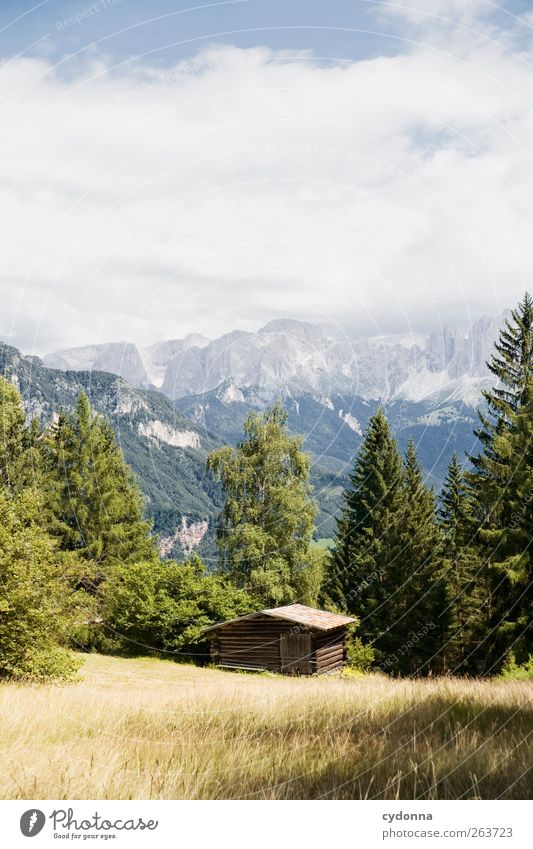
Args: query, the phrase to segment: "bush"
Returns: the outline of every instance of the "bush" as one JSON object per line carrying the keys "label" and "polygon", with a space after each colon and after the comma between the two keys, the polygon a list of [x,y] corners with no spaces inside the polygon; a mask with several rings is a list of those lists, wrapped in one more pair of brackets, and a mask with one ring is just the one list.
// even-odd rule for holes
{"label": "bush", "polygon": [[41,648],[36,647],[27,651],[22,662],[17,666],[12,667],[10,671],[10,677],[17,680],[23,680],[35,683],[45,683],[49,681],[73,681],[81,664],[80,659],[63,647],[52,644]]}
{"label": "bush", "polygon": [[501,673],[501,677],[506,679],[527,680],[533,679],[533,655],[529,655],[528,660],[521,665],[517,665],[514,654],[510,653],[507,658]]}
{"label": "bush", "polygon": [[122,650],[128,653],[144,654],[148,651],[183,655],[191,654],[194,658],[207,660],[209,656],[207,640],[203,637],[203,629],[212,624],[249,612],[253,607],[249,596],[220,576],[207,574],[201,559],[195,555],[182,563],[165,560],[123,565],[115,570],[102,587],[103,626],[107,637],[116,639]]}
{"label": "bush", "polygon": [[347,662],[347,666],[351,669],[364,673],[369,671],[374,661],[374,651],[372,647],[363,643],[360,637],[356,636],[357,623],[352,624],[354,625],[349,626],[346,644]]}
{"label": "bush", "polygon": [[98,617],[90,617],[82,623],[77,625],[72,629],[69,642],[71,647],[77,651],[101,653],[102,654],[113,654],[120,653],[122,649],[121,640],[114,635],[106,626],[104,622]]}
{"label": "bush", "polygon": [[58,554],[53,541],[38,523],[41,504],[35,494],[28,490],[16,496],[0,494],[0,584],[2,588],[0,599],[0,676],[41,681],[48,678],[67,679],[72,677],[79,664],[66,649],[69,632],[79,615],[79,606],[69,584],[67,567]]}

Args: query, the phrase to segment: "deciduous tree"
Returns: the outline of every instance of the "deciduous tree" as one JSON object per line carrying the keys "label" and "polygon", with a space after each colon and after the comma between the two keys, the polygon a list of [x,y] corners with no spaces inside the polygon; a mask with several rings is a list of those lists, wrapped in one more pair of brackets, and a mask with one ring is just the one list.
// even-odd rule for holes
{"label": "deciduous tree", "polygon": [[224,447],[213,452],[208,459],[208,467],[222,483],[225,499],[219,522],[217,536],[221,568],[238,586],[247,589],[261,604],[270,605],[294,601],[301,578],[300,573],[307,568],[307,561],[316,513],[309,482],[310,457],[302,450],[302,438],[288,434],[287,415],[279,403],[263,414],[251,412],[244,425],[244,439],[236,448]]}

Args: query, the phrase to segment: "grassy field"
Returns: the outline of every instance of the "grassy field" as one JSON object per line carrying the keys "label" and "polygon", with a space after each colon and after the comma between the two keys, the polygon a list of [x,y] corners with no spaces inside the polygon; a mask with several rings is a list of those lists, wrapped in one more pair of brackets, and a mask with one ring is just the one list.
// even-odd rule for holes
{"label": "grassy field", "polygon": [[8,684],[0,685],[0,798],[151,798],[377,798],[382,799],[493,798],[527,798],[531,783],[533,708],[533,683],[525,681],[392,680],[376,675],[349,678],[293,679],[274,676],[232,673],[149,659],[125,659],[88,655],[85,660],[81,682],[66,686],[28,686]]}
{"label": "grassy field", "polygon": [[333,548],[335,543],[335,540],[331,538],[320,538],[320,539],[312,541],[311,546],[323,550],[329,550]]}

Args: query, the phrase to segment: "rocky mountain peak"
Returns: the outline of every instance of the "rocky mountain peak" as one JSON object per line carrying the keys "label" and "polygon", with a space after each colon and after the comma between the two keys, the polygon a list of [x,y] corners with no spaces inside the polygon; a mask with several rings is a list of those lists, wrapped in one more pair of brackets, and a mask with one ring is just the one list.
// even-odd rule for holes
{"label": "rocky mountain peak", "polygon": [[349,394],[368,400],[422,400],[434,397],[453,397],[473,404],[488,376],[486,364],[503,318],[484,317],[472,323],[467,332],[444,326],[425,336],[417,334],[338,340],[328,338],[319,326],[293,319],[273,319],[256,333],[239,330],[229,332],[211,341],[197,334],[139,349],[131,343],[117,343],[60,351],[45,357],[46,365],[66,370],[96,368],[119,374],[135,386],[157,386],[172,400],[220,388],[227,403],[252,389],[261,398],[272,398],[279,394],[310,394],[329,396],[333,393]]}
{"label": "rocky mountain peak", "polygon": [[258,334],[261,335],[275,334],[297,338],[317,344],[323,344],[326,340],[322,330],[319,326],[294,319],[274,319],[259,329]]}

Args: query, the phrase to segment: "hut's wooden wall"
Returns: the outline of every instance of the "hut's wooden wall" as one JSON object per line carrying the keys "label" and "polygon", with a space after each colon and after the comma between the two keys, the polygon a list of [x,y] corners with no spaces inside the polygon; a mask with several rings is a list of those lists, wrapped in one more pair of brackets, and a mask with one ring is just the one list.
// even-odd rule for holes
{"label": "hut's wooden wall", "polygon": [[294,675],[302,674],[306,675],[312,673],[312,657],[313,653],[312,644],[312,637],[310,633],[301,631],[288,630],[280,636],[280,649],[281,671],[287,674]]}
{"label": "hut's wooden wall", "polygon": [[239,668],[266,669],[272,671],[280,671],[280,635],[290,629],[290,625],[266,616],[233,623],[217,629],[211,641],[211,652],[213,661],[219,665]]}
{"label": "hut's wooden wall", "polygon": [[313,670],[318,674],[330,673],[344,668],[345,656],[344,641],[346,633],[346,629],[342,628],[326,632],[316,632],[313,637]]}

